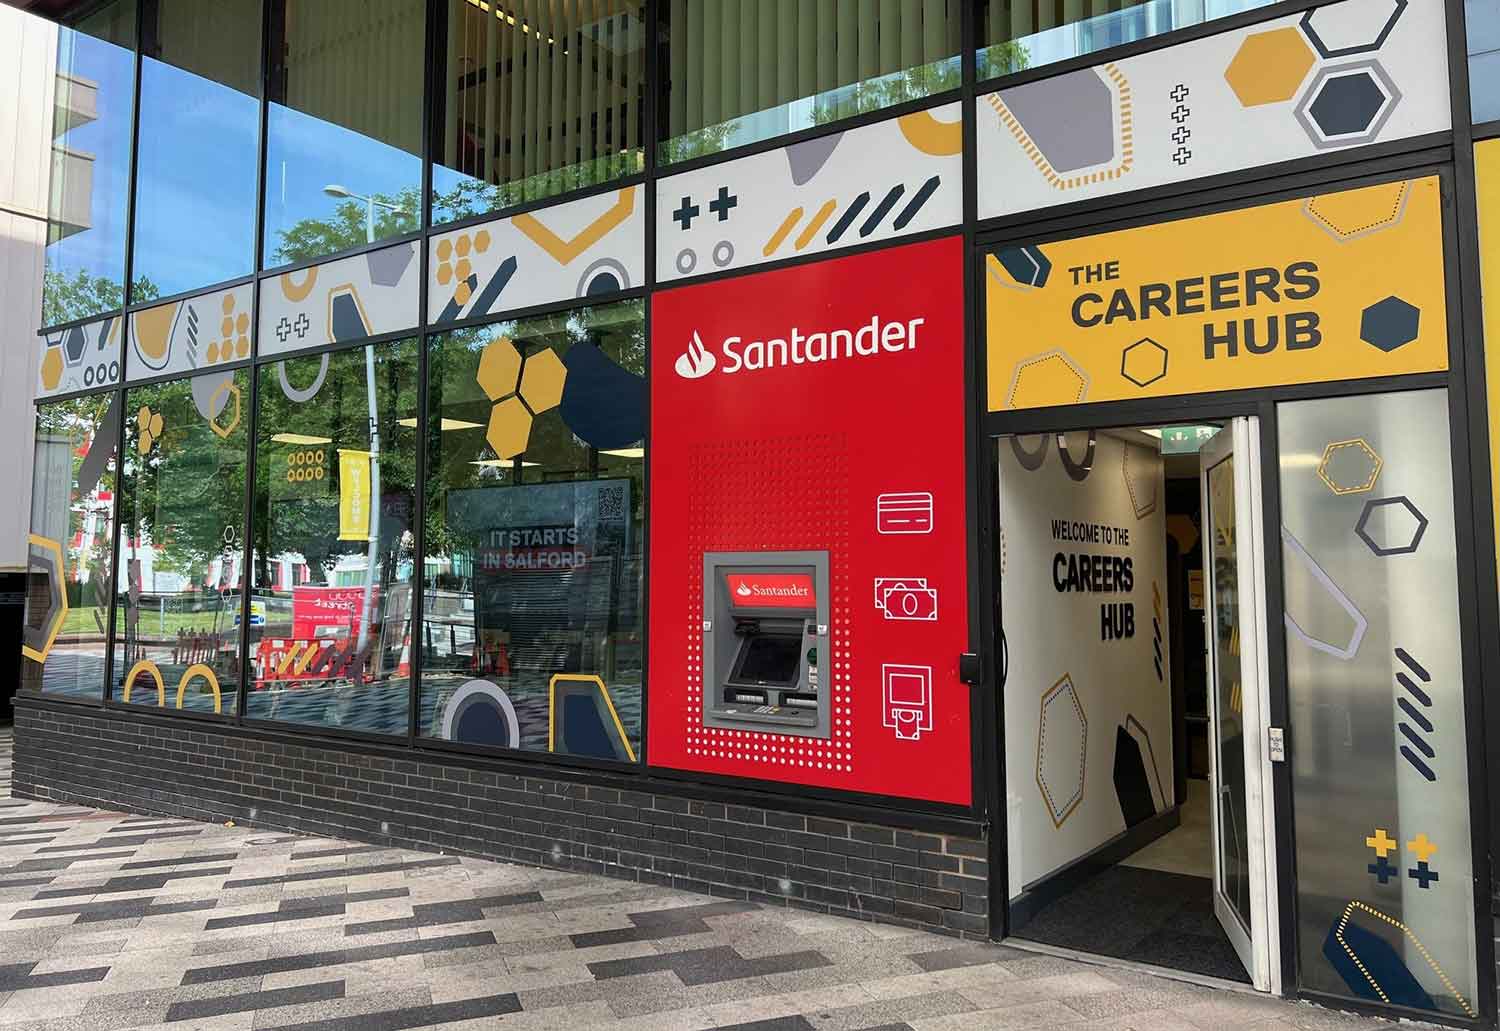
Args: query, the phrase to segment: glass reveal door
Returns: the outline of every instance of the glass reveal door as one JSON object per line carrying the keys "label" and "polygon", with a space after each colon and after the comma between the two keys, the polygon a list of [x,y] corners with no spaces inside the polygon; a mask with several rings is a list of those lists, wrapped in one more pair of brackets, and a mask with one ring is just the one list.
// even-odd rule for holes
{"label": "glass reveal door", "polygon": [[1214,858],[1214,911],[1257,989],[1271,988],[1267,912],[1267,842],[1269,779],[1263,774],[1265,645],[1264,586],[1260,508],[1260,477],[1256,419],[1236,418],[1201,451],[1202,515],[1208,538],[1205,557],[1210,761],[1211,812]]}

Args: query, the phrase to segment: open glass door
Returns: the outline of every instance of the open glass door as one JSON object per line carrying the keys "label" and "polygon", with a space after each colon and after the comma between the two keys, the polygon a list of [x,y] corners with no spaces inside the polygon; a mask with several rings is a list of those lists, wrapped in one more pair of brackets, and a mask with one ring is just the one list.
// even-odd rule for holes
{"label": "open glass door", "polygon": [[1269,786],[1264,764],[1266,689],[1266,639],[1257,419],[1234,418],[1201,451],[1202,512],[1209,552],[1205,557],[1210,761],[1211,814],[1214,856],[1214,911],[1257,989],[1271,990],[1267,833]]}

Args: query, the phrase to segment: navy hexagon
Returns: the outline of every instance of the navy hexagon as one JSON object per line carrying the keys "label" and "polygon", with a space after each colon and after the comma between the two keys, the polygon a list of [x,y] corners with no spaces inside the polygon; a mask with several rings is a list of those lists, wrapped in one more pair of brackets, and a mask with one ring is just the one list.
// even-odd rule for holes
{"label": "navy hexagon", "polygon": [[1303,32],[1324,59],[1380,50],[1408,5],[1408,0],[1365,0],[1358,8],[1344,7],[1334,9],[1330,7],[1316,8],[1305,13],[1301,20]]}
{"label": "navy hexagon", "polygon": [[1411,304],[1393,295],[1365,308],[1362,314],[1360,331],[1361,339],[1382,351],[1388,353],[1416,340],[1419,334],[1420,310]]}
{"label": "navy hexagon", "polygon": [[1430,522],[1405,495],[1368,501],[1364,507],[1355,529],[1356,533],[1377,556],[1385,557],[1415,553]]}
{"label": "navy hexagon", "polygon": [[1324,149],[1374,141],[1402,98],[1400,92],[1377,61],[1341,65],[1321,71],[1306,92],[1296,111],[1296,116],[1315,145]]}

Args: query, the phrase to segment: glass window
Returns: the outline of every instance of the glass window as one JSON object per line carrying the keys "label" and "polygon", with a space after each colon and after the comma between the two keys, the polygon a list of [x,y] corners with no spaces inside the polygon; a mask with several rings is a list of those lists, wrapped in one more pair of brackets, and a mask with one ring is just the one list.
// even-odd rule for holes
{"label": "glass window", "polygon": [[119,0],[71,27],[59,29],[53,116],[53,151],[48,206],[49,228],[45,255],[43,323],[49,325],[80,319],[123,306],[125,250],[134,78],[135,4],[130,0]]}
{"label": "glass window", "polygon": [[415,341],[406,340],[278,361],[258,369],[257,465],[252,513],[251,684],[246,716],[384,734],[407,733],[410,677],[407,647],[413,571],[418,353]]}
{"label": "glass window", "polygon": [[644,11],[639,0],[526,0],[503,5],[448,0],[445,70],[435,109],[438,145],[433,168],[433,222],[437,224],[629,175],[643,168],[641,121],[645,51]]}
{"label": "glass window", "polygon": [[23,656],[22,685],[25,689],[96,699],[101,696],[105,678],[106,642],[113,545],[113,511],[119,419],[119,393],[107,393],[37,407],[25,619],[22,631]]}
{"label": "glass window", "polygon": [[126,427],[122,452],[120,568],[112,668],[112,690],[116,699],[156,707],[234,714],[240,679],[240,625],[242,620],[245,482],[249,373],[244,369],[132,388],[125,394]]}
{"label": "glass window", "polygon": [[418,729],[423,735],[470,743],[633,761],[639,750],[643,669],[644,448],[646,399],[644,326],[641,303],[633,301],[447,333],[430,343],[425,515],[423,670]]}
{"label": "glass window", "polygon": [[267,142],[264,267],[312,259],[416,229],[420,222],[421,142],[426,3],[422,0],[285,0],[273,6]]}
{"label": "glass window", "polygon": [[261,0],[229,0],[207,5],[195,0],[156,0],[147,3],[143,33],[139,141],[137,165],[132,301],[181,293],[248,274],[254,267],[255,194],[258,166]]}
{"label": "glass window", "polygon": [[1465,0],[1465,7],[1472,119],[1477,123],[1500,119],[1500,6],[1492,0]]}
{"label": "glass window", "polygon": [[1466,723],[1447,393],[1428,390],[1278,404],[1284,614],[1290,718],[1287,737],[1294,801],[1299,968],[1303,988],[1374,1003],[1388,1002],[1477,1020],[1475,930]]}
{"label": "glass window", "polygon": [[1269,5],[1277,0],[980,0],[980,48],[976,73],[981,80],[1065,60]]}
{"label": "glass window", "polygon": [[819,125],[960,86],[960,0],[815,0],[718,0],[706,4],[690,0],[670,0],[662,5],[667,37],[663,162],[678,161]]}

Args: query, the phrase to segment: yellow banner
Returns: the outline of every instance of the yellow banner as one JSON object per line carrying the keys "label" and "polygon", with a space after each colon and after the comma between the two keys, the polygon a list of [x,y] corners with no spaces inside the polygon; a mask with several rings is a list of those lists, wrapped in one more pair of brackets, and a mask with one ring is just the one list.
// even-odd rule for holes
{"label": "yellow banner", "polygon": [[371,479],[370,472],[371,456],[369,451],[339,449],[339,485],[340,495],[338,540],[350,540],[369,541],[371,492]]}
{"label": "yellow banner", "polygon": [[1434,176],[1225,212],[1076,239],[1003,248],[986,257],[988,400],[993,411],[1439,371],[1448,363],[1439,180]]}
{"label": "yellow banner", "polygon": [[[1491,458],[1491,485],[1496,527],[1500,529],[1500,310],[1492,312],[1490,302],[1492,298],[1500,305],[1500,140],[1489,140],[1474,144],[1480,251],[1482,306],[1484,326],[1484,345]],[[1497,573],[1500,573],[1500,551],[1497,551]]]}

